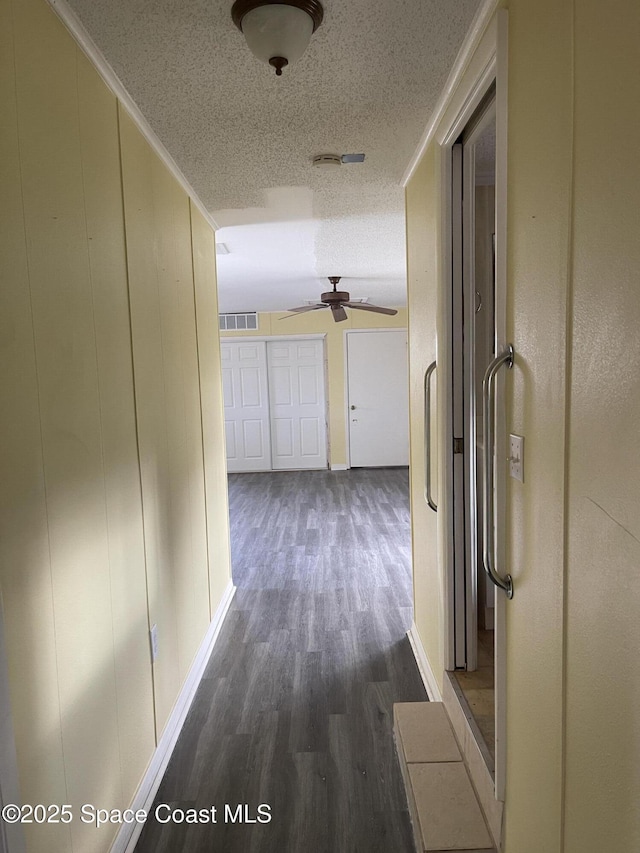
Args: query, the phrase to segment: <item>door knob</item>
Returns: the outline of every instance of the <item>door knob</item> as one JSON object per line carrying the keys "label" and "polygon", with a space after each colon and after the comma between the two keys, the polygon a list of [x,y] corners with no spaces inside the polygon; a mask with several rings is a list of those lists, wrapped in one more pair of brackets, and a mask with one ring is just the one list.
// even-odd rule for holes
{"label": "door knob", "polygon": [[351,410],[355,410],[356,408],[356,406],[355,405],[351,405],[350,408]]}

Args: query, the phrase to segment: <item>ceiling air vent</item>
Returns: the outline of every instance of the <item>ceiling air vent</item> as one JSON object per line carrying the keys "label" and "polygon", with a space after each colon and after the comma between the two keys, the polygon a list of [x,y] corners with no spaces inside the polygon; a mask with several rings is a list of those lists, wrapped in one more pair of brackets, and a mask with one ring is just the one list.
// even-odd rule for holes
{"label": "ceiling air vent", "polygon": [[219,315],[219,329],[223,331],[252,330],[257,330],[258,326],[257,313],[231,313]]}

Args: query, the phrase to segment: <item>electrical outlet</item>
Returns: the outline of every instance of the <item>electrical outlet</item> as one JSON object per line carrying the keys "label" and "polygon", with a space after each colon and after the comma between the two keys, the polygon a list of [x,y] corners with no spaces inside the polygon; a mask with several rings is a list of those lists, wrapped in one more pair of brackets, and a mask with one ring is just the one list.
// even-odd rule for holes
{"label": "electrical outlet", "polygon": [[512,434],[511,433],[509,445],[509,472],[511,477],[524,483],[524,437]]}
{"label": "electrical outlet", "polygon": [[155,624],[151,627],[150,634],[151,656],[152,663],[155,662],[158,656],[158,632],[157,625]]}

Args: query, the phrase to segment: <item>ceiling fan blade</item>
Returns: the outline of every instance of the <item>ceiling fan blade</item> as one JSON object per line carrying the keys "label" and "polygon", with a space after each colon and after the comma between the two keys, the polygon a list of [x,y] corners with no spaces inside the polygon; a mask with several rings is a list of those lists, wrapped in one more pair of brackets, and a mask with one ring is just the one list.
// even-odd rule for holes
{"label": "ceiling fan blade", "polygon": [[331,309],[333,316],[334,322],[339,322],[347,319],[348,316],[342,305],[331,305]]}
{"label": "ceiling fan blade", "polygon": [[374,305],[362,303],[353,303],[347,302],[343,304],[350,308],[355,309],[368,311],[390,315],[395,315],[398,313],[396,309],[386,308]]}
{"label": "ceiling fan blade", "polygon": [[290,313],[278,319],[286,319],[296,314],[303,313],[316,310],[327,307],[326,305],[322,304],[316,304],[314,305],[310,305],[302,306],[290,309],[287,309]]}

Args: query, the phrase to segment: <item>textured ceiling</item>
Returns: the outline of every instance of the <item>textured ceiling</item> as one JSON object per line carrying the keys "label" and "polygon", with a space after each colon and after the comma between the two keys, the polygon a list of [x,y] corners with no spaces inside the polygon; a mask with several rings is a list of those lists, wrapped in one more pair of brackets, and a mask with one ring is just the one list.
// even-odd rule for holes
{"label": "textured ceiling", "polygon": [[[324,0],[325,16],[303,58],[279,77],[252,56],[230,17],[231,0],[68,0],[72,8],[219,225],[217,240],[226,243],[230,254],[218,257],[220,311],[281,310],[314,298],[325,288],[324,275],[342,275],[353,296],[368,296],[372,302],[397,305],[406,304],[404,199],[400,181],[421,136],[480,1],[470,0]],[[366,162],[326,170],[311,167],[313,154],[365,152]]]}

